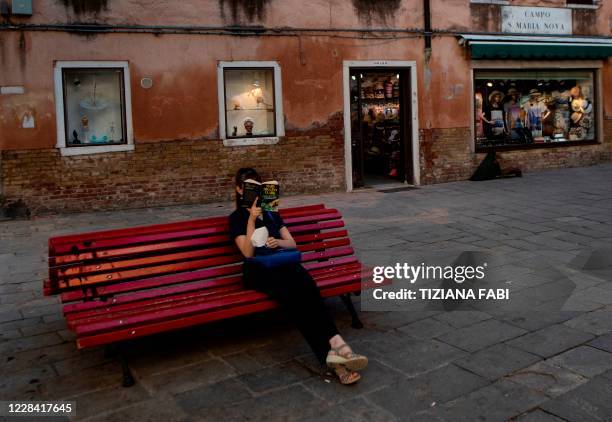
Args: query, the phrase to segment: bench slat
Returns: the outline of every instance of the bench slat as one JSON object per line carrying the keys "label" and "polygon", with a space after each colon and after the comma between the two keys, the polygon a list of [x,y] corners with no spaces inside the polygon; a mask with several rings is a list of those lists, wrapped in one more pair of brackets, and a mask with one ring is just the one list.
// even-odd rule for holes
{"label": "bench slat", "polygon": [[[208,284],[196,283],[201,286],[184,285],[166,289],[159,289],[157,295],[153,295],[151,291],[144,292],[138,297],[131,295],[123,297],[119,296],[111,301],[102,301],[92,302],[75,305],[66,305],[63,310],[69,324],[85,319],[92,321],[96,319],[107,319],[118,318],[118,314],[141,312],[152,305],[156,306],[163,302],[169,303],[173,302],[172,307],[184,306],[184,302],[198,300],[203,297],[213,295],[219,292],[227,292],[230,287],[234,290],[242,287],[239,279],[235,277],[223,279],[223,283],[214,283],[208,282]],[[315,278],[317,285],[327,286],[331,283],[340,284],[345,280],[351,281],[364,275],[360,267],[348,269],[339,267],[335,273],[327,273]]]}
{"label": "bench slat", "polygon": [[[210,303],[214,300],[220,300],[227,297],[233,297],[237,294],[243,294],[247,291],[237,284],[234,285],[191,292],[169,296],[157,297],[132,303],[121,304],[105,309],[98,309],[65,315],[69,328],[73,329],[81,325],[90,325],[107,321],[119,321],[126,318],[146,314],[158,314],[162,311],[170,309],[177,311],[191,305],[203,303]],[[128,325],[123,323],[119,325]]]}
{"label": "bench slat", "polygon": [[[97,297],[114,295],[159,287],[164,286],[224,276],[241,274],[242,270],[242,263],[237,265],[213,268],[208,268],[196,271],[154,277],[104,286],[96,287]],[[72,302],[74,301],[94,298],[89,291],[76,290],[62,294],[62,302]]]}
{"label": "bench slat", "polygon": [[[119,330],[94,336],[85,336],[77,338],[77,347],[80,349],[98,346],[124,340],[132,339],[159,333],[176,330],[221,320],[265,311],[277,308],[279,304],[269,299],[268,300],[252,304],[195,315],[188,317]],[[361,287],[361,283],[354,283],[321,290],[322,297],[329,297],[338,296],[342,294],[360,291]]]}
{"label": "bench slat", "polygon": [[[180,300],[160,299],[148,302],[139,308],[124,308],[125,311],[114,310],[110,313],[99,314],[98,318],[87,318],[81,319],[73,318],[69,320],[78,335],[88,335],[97,334],[120,327],[127,327],[139,324],[157,322],[202,312],[208,312],[214,309],[257,301],[268,298],[267,296],[252,290],[235,290],[225,289],[209,293],[203,293],[199,296],[182,296]],[[361,273],[338,276],[333,279],[324,280],[316,284],[321,288],[328,286],[334,287],[361,281]]]}
{"label": "bench slat", "polygon": [[136,291],[128,295],[119,295],[107,300],[98,300],[64,304],[63,311],[64,315],[84,311],[103,308],[108,308],[119,304],[135,302],[151,298],[168,296],[180,293],[210,289],[210,288],[242,283],[242,276],[241,275],[213,279],[215,280],[205,280],[184,284],[172,285],[168,287]]}
{"label": "bench slat", "polygon": [[[130,228],[108,230],[78,234],[74,234],[54,237],[49,240],[49,243],[55,246],[63,244],[72,244],[85,241],[92,241],[100,239],[108,239],[116,237],[126,237],[141,234],[148,234],[175,231],[179,231],[186,227],[197,227],[200,225],[208,226],[221,223],[228,220],[225,215],[224,217],[211,217],[202,219],[169,223],[134,227]],[[314,205],[281,209],[280,213],[282,217],[326,208],[323,204],[318,204]]]}
{"label": "bench slat", "polygon": [[[53,246],[53,255],[71,254],[87,252],[103,248],[124,247],[128,245],[133,245],[163,241],[192,238],[212,234],[228,233],[229,229],[227,217],[224,221],[218,221],[218,218],[209,220],[204,220],[192,227],[186,227],[182,230],[178,231],[166,231],[159,233],[151,233],[135,234],[121,237],[101,238],[94,240],[88,240],[72,243],[64,243]],[[332,220],[341,218],[340,214],[335,210],[315,210],[306,215],[301,215],[297,217],[289,217],[285,222],[288,227],[302,223]]]}

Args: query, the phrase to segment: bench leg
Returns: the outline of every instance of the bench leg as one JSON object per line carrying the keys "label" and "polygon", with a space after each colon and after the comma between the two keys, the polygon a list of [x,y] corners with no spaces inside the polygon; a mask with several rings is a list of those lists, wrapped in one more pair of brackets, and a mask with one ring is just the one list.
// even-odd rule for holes
{"label": "bench leg", "polygon": [[129,367],[123,351],[121,345],[114,345],[107,345],[105,349],[105,357],[117,357],[121,365],[122,369],[122,387],[130,387],[134,385],[135,381],[133,377]]}
{"label": "bench leg", "polygon": [[351,326],[354,328],[359,329],[363,328],[363,324],[360,320],[351,298],[350,293],[348,294],[344,294],[340,296],[342,300],[347,308],[351,316],[352,320]]}

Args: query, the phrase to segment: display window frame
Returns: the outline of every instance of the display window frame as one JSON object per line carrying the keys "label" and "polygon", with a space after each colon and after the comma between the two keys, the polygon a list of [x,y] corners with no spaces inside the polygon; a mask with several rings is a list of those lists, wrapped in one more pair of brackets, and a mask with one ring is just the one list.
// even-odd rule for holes
{"label": "display window frame", "polygon": [[[131,97],[129,63],[125,61],[56,61],[54,68],[57,137],[56,146],[60,151],[61,155],[66,156],[127,151],[134,150]],[[120,82],[121,95],[122,131],[123,142],[94,145],[90,144],[76,145],[69,145],[68,140],[69,132],[66,127],[68,123],[66,101],[66,88],[64,82],[64,75],[66,70],[119,70],[123,73]]]}
{"label": "display window frame", "polygon": [[[595,145],[600,144],[600,131],[601,123],[599,81],[599,68],[589,67],[561,67],[557,68],[549,67],[517,67],[519,68],[481,66],[472,68],[472,85],[471,90],[472,120],[471,129],[474,152],[479,153],[485,153],[491,151],[526,150],[546,148],[558,148]],[[478,145],[476,122],[476,106],[475,101],[477,74],[479,72],[509,72],[507,71],[528,73],[533,72],[541,73],[546,72],[579,71],[592,73],[593,89],[592,98],[594,125],[594,138],[587,140],[569,140],[561,142],[553,142],[526,144],[488,145],[486,146]]]}
{"label": "display window frame", "polygon": [[[284,121],[284,117],[282,105],[282,86],[280,65],[275,61],[220,61],[218,64],[218,92],[219,114],[219,136],[225,146],[259,145],[264,144],[275,144],[279,142],[280,137],[285,136]],[[237,70],[272,70],[272,82],[273,86],[272,101],[273,106],[271,111],[274,113],[274,132],[269,134],[246,136],[228,136],[227,131],[228,124],[227,121],[226,98],[226,69]]]}

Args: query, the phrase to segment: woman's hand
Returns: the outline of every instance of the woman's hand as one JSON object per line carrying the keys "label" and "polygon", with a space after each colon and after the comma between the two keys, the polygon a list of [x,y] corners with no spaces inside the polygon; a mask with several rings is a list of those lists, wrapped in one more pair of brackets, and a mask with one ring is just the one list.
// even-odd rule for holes
{"label": "woman's hand", "polygon": [[262,215],[262,211],[260,207],[257,207],[257,205],[258,197],[256,197],[253,203],[251,208],[247,209],[249,210],[249,219],[253,221],[255,221],[258,217]]}
{"label": "woman's hand", "polygon": [[265,245],[267,247],[273,249],[277,248],[281,245],[279,245],[279,241],[273,237],[269,237]]}

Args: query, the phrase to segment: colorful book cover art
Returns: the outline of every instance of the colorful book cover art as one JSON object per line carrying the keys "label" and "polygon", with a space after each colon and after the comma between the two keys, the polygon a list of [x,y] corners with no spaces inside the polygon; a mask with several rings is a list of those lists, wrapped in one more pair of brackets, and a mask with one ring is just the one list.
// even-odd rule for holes
{"label": "colorful book cover art", "polygon": [[261,192],[262,201],[261,205],[262,211],[278,212],[279,201],[280,193],[280,187],[277,181],[270,181],[262,183]]}

